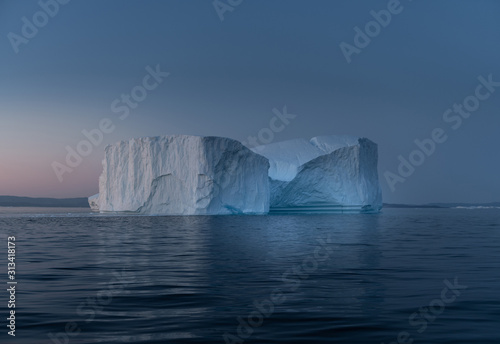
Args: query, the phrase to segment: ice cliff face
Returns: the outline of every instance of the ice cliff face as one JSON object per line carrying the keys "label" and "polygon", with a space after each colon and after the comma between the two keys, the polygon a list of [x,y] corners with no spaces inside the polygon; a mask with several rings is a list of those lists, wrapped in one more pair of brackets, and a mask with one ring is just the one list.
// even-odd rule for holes
{"label": "ice cliff face", "polygon": [[347,211],[378,212],[382,206],[382,198],[377,169],[378,158],[377,145],[368,139],[349,136],[321,136],[310,140],[300,139],[281,142],[256,147],[251,150],[268,158],[270,163],[269,171],[271,195],[271,212],[326,212]]}
{"label": "ice cliff face", "polygon": [[88,200],[92,208],[104,211],[126,211],[151,214],[187,215],[220,214],[262,214],[268,212],[270,195],[268,173],[269,163],[267,159],[253,152],[237,141],[218,137],[202,137],[182,135],[132,139],[127,141],[122,141],[106,147],[102,173],[99,179],[99,193]]}

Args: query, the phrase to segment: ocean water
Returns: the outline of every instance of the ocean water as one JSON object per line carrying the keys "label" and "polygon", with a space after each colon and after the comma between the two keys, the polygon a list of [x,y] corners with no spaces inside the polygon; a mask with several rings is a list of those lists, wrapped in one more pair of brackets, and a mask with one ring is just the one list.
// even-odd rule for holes
{"label": "ocean water", "polygon": [[0,208],[0,233],[4,254],[1,281],[7,289],[7,236],[16,236],[16,338],[7,335],[8,291],[0,293],[1,343],[287,343],[448,343],[459,344],[500,343],[500,209],[384,209],[381,214],[165,217],[161,216],[106,216],[88,213],[86,209],[52,209]]}

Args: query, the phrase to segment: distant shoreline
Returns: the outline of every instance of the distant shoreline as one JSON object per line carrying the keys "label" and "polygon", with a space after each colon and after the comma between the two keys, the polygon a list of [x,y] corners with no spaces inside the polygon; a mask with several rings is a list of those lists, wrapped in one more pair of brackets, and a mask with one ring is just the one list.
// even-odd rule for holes
{"label": "distant shoreline", "polygon": [[[88,198],[84,197],[76,198],[39,198],[12,196],[0,196],[0,207],[50,207],[73,208],[90,208],[88,201]],[[491,207],[500,207],[500,202],[492,202],[490,203],[433,203],[417,205],[413,204],[402,204],[384,203],[383,208],[444,208],[467,207],[476,207],[480,206]]]}
{"label": "distant shoreline", "polygon": [[465,207],[500,207],[500,202],[492,202],[488,203],[432,203],[419,205],[407,204],[396,204],[384,203],[383,206],[385,208],[440,208],[444,209],[448,208]]}
{"label": "distant shoreline", "polygon": [[383,206],[383,208],[451,208],[448,206],[428,205],[421,205],[401,204],[392,204],[384,203]]}
{"label": "distant shoreline", "polygon": [[90,208],[87,198],[65,198],[61,199],[55,198],[35,198],[29,197],[7,196],[0,196],[0,207],[49,207],[72,208]]}

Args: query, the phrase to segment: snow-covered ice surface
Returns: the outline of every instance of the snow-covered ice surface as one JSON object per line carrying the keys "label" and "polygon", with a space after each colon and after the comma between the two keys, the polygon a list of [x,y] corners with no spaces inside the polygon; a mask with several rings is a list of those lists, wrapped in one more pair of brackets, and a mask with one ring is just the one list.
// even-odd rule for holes
{"label": "snow-covered ice surface", "polygon": [[271,212],[344,212],[349,211],[360,212],[379,212],[382,206],[382,198],[377,169],[378,159],[378,150],[377,145],[368,139],[349,136],[319,136],[310,140],[298,139],[274,143],[253,148],[253,151],[262,155],[269,159],[270,165],[269,171],[271,194]]}
{"label": "snow-covered ice surface", "polygon": [[139,138],[122,141],[106,147],[102,173],[99,179],[99,194],[91,197],[88,201],[94,209],[98,208],[101,212],[133,212],[147,214],[185,215],[244,214],[264,214],[268,212],[270,195],[268,173],[269,163],[267,159],[253,152],[236,140],[218,137],[205,137],[182,135]]}

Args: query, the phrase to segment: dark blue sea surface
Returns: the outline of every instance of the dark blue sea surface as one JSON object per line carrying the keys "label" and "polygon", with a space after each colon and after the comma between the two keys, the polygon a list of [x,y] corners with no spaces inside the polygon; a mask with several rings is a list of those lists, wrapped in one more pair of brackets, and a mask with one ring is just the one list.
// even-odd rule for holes
{"label": "dark blue sea surface", "polygon": [[[0,230],[3,264],[1,281],[5,290],[0,294],[1,343],[278,343],[442,343],[457,344],[500,343],[500,209],[386,209],[380,214],[237,216],[194,216],[190,217],[99,215],[80,209],[48,209],[0,208]],[[7,236],[16,237],[16,338],[8,335]]]}

